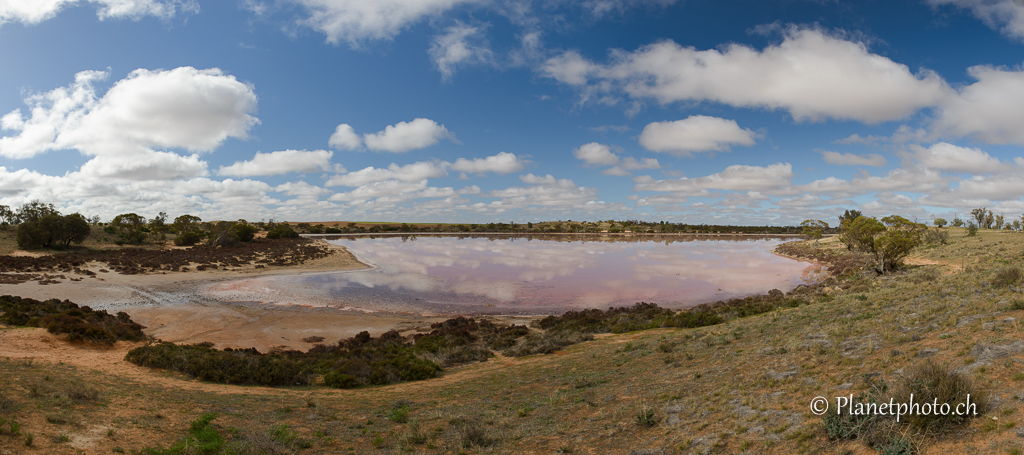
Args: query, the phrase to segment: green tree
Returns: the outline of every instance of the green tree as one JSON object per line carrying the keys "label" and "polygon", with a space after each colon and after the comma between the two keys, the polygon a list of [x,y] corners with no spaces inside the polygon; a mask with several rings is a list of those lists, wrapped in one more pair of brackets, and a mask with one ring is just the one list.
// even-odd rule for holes
{"label": "green tree", "polygon": [[945,226],[946,224],[947,226],[947,221],[943,218],[936,218],[932,221],[934,225],[940,228]]}
{"label": "green tree", "polygon": [[33,200],[19,208],[16,215],[20,223],[23,223],[27,221],[35,221],[47,215],[53,214],[60,215],[60,213],[52,203],[44,203],[38,200]]}
{"label": "green tree", "polygon": [[200,224],[203,221],[199,217],[187,214],[176,217],[172,225],[177,232],[180,233],[199,231]]}
{"label": "green tree", "polygon": [[110,225],[124,243],[141,244],[147,236],[146,227],[147,221],[143,216],[133,213],[117,215],[111,222]]}
{"label": "green tree", "polygon": [[5,227],[17,223],[17,216],[15,212],[11,210],[9,206],[4,205],[0,205],[0,226]]}
{"label": "green tree", "polygon": [[995,216],[994,223],[994,228],[997,230],[1001,230],[1005,222],[1004,218],[1005,217],[1001,214]]}
{"label": "green tree", "polygon": [[955,217],[952,223],[952,226],[957,227],[963,227],[964,225],[964,221],[958,217]]}
{"label": "green tree", "polygon": [[72,243],[81,244],[88,236],[91,229],[86,219],[78,213],[64,216],[51,213],[37,219],[24,222],[19,225],[17,236],[18,246],[24,248],[67,248]]}
{"label": "green tree", "polygon": [[880,274],[895,270],[901,265],[902,261],[913,249],[921,244],[921,234],[925,226],[920,223],[916,223],[897,215],[891,215],[882,219],[887,228],[874,238],[874,244],[872,250],[876,265],[876,269]]}
{"label": "green tree", "polygon": [[820,220],[813,220],[809,219],[801,222],[802,234],[815,240],[815,244],[817,244],[819,239],[823,236],[824,230],[829,228],[828,223]]}
{"label": "green tree", "polygon": [[858,217],[862,216],[862,212],[858,210],[851,210],[847,209],[839,218],[840,226],[843,222],[848,220],[851,221]]}

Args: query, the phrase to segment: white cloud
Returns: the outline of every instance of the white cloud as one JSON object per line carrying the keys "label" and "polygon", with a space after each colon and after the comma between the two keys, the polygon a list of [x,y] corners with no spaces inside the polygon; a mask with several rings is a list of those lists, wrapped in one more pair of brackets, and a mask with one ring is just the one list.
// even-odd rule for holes
{"label": "white cloud", "polygon": [[325,186],[340,186],[359,187],[373,183],[392,180],[403,182],[424,182],[428,179],[442,177],[447,174],[448,163],[442,162],[437,163],[431,162],[417,162],[403,166],[392,163],[386,168],[376,168],[371,166],[360,170],[341,175],[337,175],[328,180]]}
{"label": "white cloud", "polygon": [[707,195],[706,190],[757,191],[768,191],[791,187],[791,179],[795,176],[790,163],[776,163],[765,167],[742,165],[731,165],[721,172],[702,177],[690,178],[685,177],[675,180],[656,180],[648,176],[640,176],[635,178],[634,191],[679,192],[689,195]]}
{"label": "white cloud", "polygon": [[594,142],[585,144],[574,150],[573,154],[577,159],[581,160],[590,165],[604,165],[613,166],[618,164],[619,158],[616,154],[612,153],[610,148],[606,145]]}
{"label": "white cloud", "polygon": [[305,7],[308,16],[301,20],[300,24],[310,27],[325,34],[328,42],[334,44],[345,41],[352,47],[358,47],[363,43],[369,41],[391,39],[407,27],[429,16],[440,14],[462,3],[469,3],[476,0],[291,0]]}
{"label": "white cloud", "polygon": [[198,155],[182,156],[175,153],[156,151],[145,151],[124,156],[103,155],[93,158],[81,166],[80,172],[84,175],[96,180],[145,181],[170,180],[203,176],[207,174],[207,163],[199,159]]}
{"label": "white cloud", "polygon": [[443,139],[449,139],[455,141],[455,136],[443,126],[432,120],[424,118],[417,118],[410,122],[400,122],[394,125],[387,126],[385,130],[364,135],[364,143],[368,149],[376,151],[383,151],[395,153],[402,153],[431,146]]}
{"label": "white cloud", "polygon": [[910,149],[914,151],[914,157],[922,165],[928,168],[956,172],[976,174],[984,174],[1010,170],[1012,166],[1002,163],[996,158],[977,148],[962,147],[943,142],[939,142],[927,148],[911,144]]}
{"label": "white cloud", "polygon": [[286,150],[267,153],[257,152],[252,160],[240,161],[228,166],[219,168],[218,175],[242,177],[276,175],[297,172],[308,173],[331,169],[330,160],[334,152],[323,150],[306,151],[302,150]]}
{"label": "white cloud", "polygon": [[452,170],[468,173],[481,173],[492,172],[498,174],[506,174],[519,171],[525,168],[523,161],[513,153],[505,152],[501,152],[496,155],[490,156],[483,158],[476,158],[471,160],[464,158],[459,158],[450,166]]}
{"label": "white cloud", "polygon": [[849,153],[842,153],[823,150],[817,150],[822,154],[823,160],[827,163],[835,165],[860,166],[866,166],[879,167],[887,165],[887,160],[882,156],[878,154],[860,155]]}
{"label": "white cloud", "polygon": [[531,173],[520,176],[520,180],[529,185],[525,187],[512,187],[487,193],[487,197],[500,198],[495,204],[506,210],[514,208],[521,208],[529,206],[560,207],[577,207],[604,203],[597,200],[597,189],[577,186],[571,179],[557,179],[550,174],[538,176]]}
{"label": "white cloud", "polygon": [[443,35],[436,36],[429,50],[429,54],[440,72],[444,80],[450,79],[457,67],[472,64],[486,64],[493,61],[493,53],[490,49],[484,36],[482,28],[461,24],[454,26],[448,27]]}
{"label": "white cloud", "polygon": [[932,124],[933,136],[942,137],[958,137],[969,136],[988,143],[1024,145],[1024,128],[1019,127],[1024,123],[1024,110],[1020,109],[1024,102],[1024,70],[1013,71],[985,66],[976,66],[968,69],[968,73],[978,81],[959,90],[958,96],[952,98],[938,109],[939,113]]}
{"label": "white cloud", "polygon": [[642,132],[639,138],[639,143],[650,151],[670,153],[677,156],[691,156],[692,152],[725,151],[732,145],[752,146],[760,135],[748,129],[741,129],[734,120],[700,115],[694,115],[682,120],[667,122],[656,122],[648,124]]}
{"label": "white cloud", "polygon": [[621,158],[610,150],[610,146],[594,142],[580,146],[573,153],[574,157],[583,161],[588,165],[601,166],[613,166],[602,171],[603,175],[624,176],[628,176],[632,174],[628,171],[646,169],[660,169],[661,166],[657,159],[651,158],[645,158],[638,160],[632,157]]}
{"label": "white cloud", "polygon": [[[154,16],[161,19],[168,19],[176,15],[179,10],[184,13],[199,13],[199,4],[193,0],[88,0],[88,2],[98,6],[97,15],[101,20],[109,18],[125,18],[137,20],[145,16]],[[64,7],[76,5],[80,0],[5,0],[0,3],[0,25],[9,22],[20,22],[26,24],[35,24],[54,18]]]}
{"label": "white cloud", "polygon": [[25,158],[53,149],[76,149],[88,155],[137,153],[147,151],[154,147],[183,148],[193,151],[211,151],[229,137],[245,138],[250,128],[259,121],[252,114],[256,109],[256,96],[251,87],[216,69],[198,70],[189,66],[166,71],[135,70],[126,78],[118,82],[101,98],[97,98],[93,84],[107,77],[107,73],[92,71],[79,72],[73,85],[28,97],[25,101],[31,106],[31,118],[25,119],[19,110],[5,115],[2,122],[5,129],[19,131],[19,135],[0,138],[0,157]]}
{"label": "white cloud", "polygon": [[922,108],[936,105],[951,94],[950,87],[937,75],[926,71],[915,75],[904,65],[868,51],[863,43],[844,39],[819,30],[794,28],[787,29],[782,43],[758,50],[739,44],[701,51],[669,41],[654,43],[632,52],[613,50],[607,65],[594,64],[572,50],[548,60],[539,70],[543,75],[580,88],[584,100],[624,94],[636,101],[653,99],[661,103],[713,101],[737,107],[783,109],[799,121],[819,121],[831,118],[876,123],[907,117]]}
{"label": "white cloud", "polygon": [[1019,1],[1009,0],[927,0],[932,6],[945,5],[952,5],[970,10],[974,16],[982,20],[985,24],[994,29],[998,29],[1005,34],[1024,41],[1024,6]]}
{"label": "white cloud", "polygon": [[360,148],[362,144],[362,139],[355,133],[354,128],[347,124],[338,124],[335,131],[331,136],[329,140],[329,146],[338,150],[355,150]]}

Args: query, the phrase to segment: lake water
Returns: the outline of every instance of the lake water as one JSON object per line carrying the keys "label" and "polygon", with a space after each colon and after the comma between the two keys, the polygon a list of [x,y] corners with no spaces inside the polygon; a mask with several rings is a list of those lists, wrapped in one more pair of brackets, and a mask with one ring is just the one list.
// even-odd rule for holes
{"label": "lake water", "polygon": [[701,240],[680,236],[655,238],[635,237],[581,240],[575,237],[549,237],[560,241],[508,236],[501,237],[407,236],[329,240],[348,248],[362,260],[377,267],[373,270],[291,276],[287,275],[260,277],[212,286],[208,291],[220,298],[335,307],[352,310],[409,312],[423,314],[483,313],[488,314],[533,314],[558,313],[570,309],[631,305],[638,301],[653,302],[665,307],[682,308],[723,299],[767,292],[771,289],[789,290],[801,284],[809,284],[821,278],[819,265],[783,258],[770,253],[784,239],[758,238],[743,240]]}

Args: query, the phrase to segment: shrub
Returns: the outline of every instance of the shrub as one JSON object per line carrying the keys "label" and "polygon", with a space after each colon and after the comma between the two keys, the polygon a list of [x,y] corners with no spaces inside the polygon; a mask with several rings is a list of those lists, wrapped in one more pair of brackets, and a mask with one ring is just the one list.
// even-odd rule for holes
{"label": "shrub", "polygon": [[298,238],[299,236],[297,232],[293,230],[289,225],[282,224],[275,227],[275,228],[268,232],[267,237],[269,239],[292,238]]}
{"label": "shrub", "polygon": [[937,228],[931,229],[925,229],[923,232],[923,241],[928,244],[935,244],[944,245],[948,243],[949,235],[948,231],[943,229]]}
{"label": "shrub", "polygon": [[147,336],[141,331],[144,327],[132,321],[126,313],[120,312],[115,316],[109,314],[104,310],[96,311],[87,306],[80,307],[72,302],[53,299],[41,301],[13,296],[5,295],[0,297],[0,322],[13,325],[39,327],[46,328],[50,333],[66,335],[69,341],[85,341],[104,344],[112,344],[118,340],[141,341]]}
{"label": "shrub", "polygon": [[1002,287],[1006,287],[1018,284],[1024,279],[1024,272],[1018,266],[1011,266],[1003,269],[996,273],[996,274],[992,281],[993,286]]}
{"label": "shrub", "polygon": [[977,236],[978,226],[973,223],[973,222],[968,225],[967,230],[967,236]]}
{"label": "shrub", "polygon": [[197,244],[201,239],[201,233],[194,231],[189,231],[179,234],[174,240],[174,244],[178,246],[191,246]]}
{"label": "shrub", "polygon": [[148,229],[146,228],[147,220],[143,217],[134,213],[128,213],[116,216],[110,223],[110,227],[116,232],[120,239],[121,243],[141,244],[147,236]]}
{"label": "shrub", "polygon": [[950,426],[962,424],[972,417],[985,412],[988,402],[988,394],[975,384],[970,377],[956,372],[947,366],[929,359],[912,367],[894,391],[893,397],[897,403],[909,403],[912,394],[916,403],[931,403],[948,404],[952,409],[956,409],[957,405],[970,402],[976,404],[976,408],[966,415],[940,415],[936,413],[912,415],[907,417],[908,421],[920,429],[928,431],[934,430],[938,431]]}

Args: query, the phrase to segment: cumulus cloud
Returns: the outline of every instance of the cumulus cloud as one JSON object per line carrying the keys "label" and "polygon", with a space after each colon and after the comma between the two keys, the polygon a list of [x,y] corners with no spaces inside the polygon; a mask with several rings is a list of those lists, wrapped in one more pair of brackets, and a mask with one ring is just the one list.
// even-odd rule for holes
{"label": "cumulus cloud", "polygon": [[175,153],[156,151],[145,151],[124,156],[102,155],[92,159],[81,166],[80,173],[93,179],[109,179],[121,181],[142,181],[169,180],[198,177],[207,174],[207,163],[199,159],[198,155],[182,156]]}
{"label": "cumulus cloud", "polygon": [[612,166],[602,171],[604,175],[629,176],[631,171],[645,169],[660,169],[661,166],[657,159],[651,158],[645,158],[638,160],[632,157],[628,157],[622,158],[611,151],[609,146],[597,142],[585,144],[574,150],[573,154],[576,158],[585,162],[586,164],[596,166]]}
{"label": "cumulus cloud", "polygon": [[952,93],[947,84],[933,72],[911,73],[907,66],[870,52],[863,43],[828,34],[820,30],[794,27],[786,30],[782,43],[757,50],[741,44],[731,44],[721,49],[697,50],[667,40],[642,47],[633,52],[612,50],[608,64],[595,64],[574,51],[568,51],[546,61],[539,70],[541,74],[580,89],[584,100],[624,95],[636,101],[652,99],[660,103],[713,101],[736,107],[782,109],[799,121],[819,121],[831,118],[875,123],[904,118],[923,108],[936,105]]}
{"label": "cumulus cloud", "polygon": [[638,191],[673,192],[688,196],[709,196],[708,190],[753,191],[759,192],[784,189],[791,186],[791,180],[795,176],[790,163],[776,163],[768,166],[731,165],[721,172],[702,177],[667,180],[656,180],[649,176],[641,176],[634,178],[635,185],[633,190]]}
{"label": "cumulus cloud", "polygon": [[303,6],[307,15],[300,20],[300,24],[324,33],[328,42],[334,44],[344,41],[354,48],[370,41],[391,39],[407,27],[427,17],[443,13],[462,3],[468,3],[475,0],[291,0]]}
{"label": "cumulus cloud", "polygon": [[985,66],[976,66],[968,69],[968,73],[978,81],[959,90],[958,96],[952,98],[938,109],[939,113],[932,124],[933,136],[942,137],[958,137],[969,136],[988,143],[1024,145],[1024,128],[1019,127],[1024,123],[1024,112],[1020,108],[1024,103],[1024,71],[1002,69]]}
{"label": "cumulus cloud", "polygon": [[335,131],[329,139],[329,146],[338,150],[355,150],[360,148],[362,144],[362,139],[355,133],[354,128],[347,124],[338,124]]}
{"label": "cumulus cloud", "polygon": [[563,207],[603,204],[603,201],[597,201],[597,189],[578,186],[570,179],[557,179],[550,174],[539,176],[530,173],[520,176],[520,180],[529,185],[524,187],[512,187],[487,193],[487,197],[500,198],[496,203],[504,209],[520,208],[528,206]]}
{"label": "cumulus cloud", "polygon": [[478,64],[485,64],[493,61],[494,56],[488,45],[484,36],[482,27],[476,27],[463,24],[447,27],[444,34],[435,37],[429,51],[430,56],[441,73],[444,80],[449,80],[459,66]]}
{"label": "cumulus cloud", "polygon": [[735,120],[699,115],[694,115],[682,120],[667,122],[656,122],[648,124],[642,132],[639,138],[639,143],[650,151],[670,153],[677,156],[691,156],[693,152],[726,151],[733,145],[753,146],[760,135],[748,129],[743,129],[739,127]]}
{"label": "cumulus cloud", "polygon": [[619,157],[610,150],[609,146],[599,143],[594,142],[585,144],[574,150],[573,154],[577,159],[581,160],[590,165],[605,165],[612,166],[617,165],[619,161]]}
{"label": "cumulus cloud", "polygon": [[492,172],[498,174],[506,174],[519,171],[525,168],[525,163],[513,153],[501,152],[496,155],[480,158],[471,159],[459,158],[450,166],[452,170],[468,173],[481,173]]}
{"label": "cumulus cloud", "polygon": [[219,168],[218,175],[242,177],[276,175],[297,172],[308,173],[331,169],[330,160],[334,152],[323,150],[306,151],[302,150],[286,150],[267,153],[257,152],[252,160],[240,161],[228,166]]}
{"label": "cumulus cloud", "polygon": [[6,115],[1,122],[4,129],[18,131],[17,135],[0,138],[0,155],[12,158],[25,158],[54,149],[76,149],[87,155],[120,154],[146,151],[152,148],[181,148],[199,152],[213,150],[229,137],[246,138],[249,129],[259,121],[254,115],[257,99],[252,87],[217,69],[199,70],[188,66],[166,71],[135,70],[98,98],[93,84],[106,78],[106,72],[88,71],[78,73],[72,85],[28,97],[25,101],[31,108],[31,117],[26,119],[18,109]]}
{"label": "cumulus cloud", "polygon": [[332,177],[325,185],[330,186],[341,186],[358,187],[377,182],[392,180],[404,182],[426,182],[426,179],[446,176],[448,164],[444,162],[417,162],[403,166],[392,163],[386,168],[367,167],[363,169]]}
{"label": "cumulus cloud", "polygon": [[939,142],[927,148],[917,145],[911,145],[910,149],[914,152],[914,157],[922,166],[932,169],[975,174],[985,174],[1010,170],[1011,166],[1001,163],[1000,160],[977,148],[962,147],[943,142]]}
{"label": "cumulus cloud", "polygon": [[1024,6],[1020,1],[1008,0],[927,0],[932,6],[951,5],[970,10],[973,15],[981,20],[990,27],[1019,40],[1024,40]]}
{"label": "cumulus cloud", "polygon": [[[154,16],[161,19],[168,19],[176,15],[179,10],[184,13],[198,13],[200,4],[193,0],[88,0],[88,2],[97,6],[97,15],[101,20],[109,18],[125,18],[137,20],[145,16]],[[65,6],[73,6],[81,2],[77,0],[8,0],[0,3],[0,25],[9,22],[19,22],[30,25],[54,18]]]}
{"label": "cumulus cloud", "polygon": [[879,167],[887,165],[887,160],[882,156],[878,154],[860,155],[849,153],[844,153],[822,150],[817,151],[822,154],[823,160],[827,163],[835,165],[862,166],[866,166]]}
{"label": "cumulus cloud", "polygon": [[402,153],[431,146],[443,139],[456,140],[454,135],[443,126],[432,120],[424,118],[417,118],[410,122],[400,122],[394,125],[387,126],[385,130],[364,135],[363,139],[366,146],[369,150],[397,153]]}

